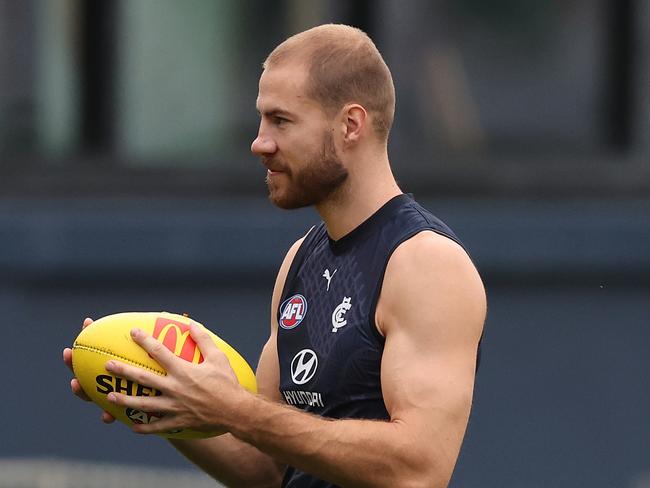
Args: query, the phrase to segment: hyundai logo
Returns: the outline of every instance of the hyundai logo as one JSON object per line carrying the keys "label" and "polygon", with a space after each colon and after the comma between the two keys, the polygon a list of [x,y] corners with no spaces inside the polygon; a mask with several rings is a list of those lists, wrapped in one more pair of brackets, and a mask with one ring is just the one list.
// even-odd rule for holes
{"label": "hyundai logo", "polygon": [[310,349],[303,349],[295,355],[291,363],[291,373],[292,379],[295,384],[301,385],[306,383],[312,379],[316,372],[318,364],[318,360],[314,351]]}

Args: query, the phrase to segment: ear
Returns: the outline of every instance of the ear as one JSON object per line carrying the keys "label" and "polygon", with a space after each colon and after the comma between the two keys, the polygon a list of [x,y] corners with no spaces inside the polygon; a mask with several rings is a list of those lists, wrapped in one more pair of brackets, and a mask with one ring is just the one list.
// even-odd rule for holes
{"label": "ear", "polygon": [[343,141],[346,144],[352,144],[357,143],[360,139],[363,131],[368,120],[368,115],[364,107],[358,104],[349,104],[344,106],[341,112],[343,120],[343,130],[344,128]]}

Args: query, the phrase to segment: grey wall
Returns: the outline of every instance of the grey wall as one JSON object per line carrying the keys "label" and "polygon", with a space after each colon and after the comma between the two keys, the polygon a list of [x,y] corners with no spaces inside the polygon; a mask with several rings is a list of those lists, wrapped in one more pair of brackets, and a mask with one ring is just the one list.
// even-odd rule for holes
{"label": "grey wall", "polygon": [[[647,413],[650,409],[648,345],[650,341],[650,204],[642,202],[576,202],[456,201],[430,201],[428,206],[456,230],[466,243],[487,282],[490,308],[472,418],[452,486],[511,487],[633,487],[635,478],[650,472]],[[0,356],[3,401],[0,406],[3,421],[0,457],[53,456],[157,465],[186,465],[162,439],[133,436],[123,425],[104,426],[98,421],[99,410],[70,396],[67,385],[71,376],[60,360],[61,349],[72,342],[83,318],[128,310],[163,310],[186,312],[210,326],[254,364],[268,331],[268,309],[274,274],[287,247],[317,218],[311,210],[288,213],[273,209],[264,201],[55,200],[31,201],[6,200],[0,203],[0,302],[5,353]]]}

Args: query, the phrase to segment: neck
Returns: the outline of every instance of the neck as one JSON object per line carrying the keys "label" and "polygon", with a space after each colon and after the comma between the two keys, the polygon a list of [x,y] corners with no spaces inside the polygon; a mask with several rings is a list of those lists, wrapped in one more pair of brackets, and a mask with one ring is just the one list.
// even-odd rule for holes
{"label": "neck", "polygon": [[338,240],[353,230],[371,216],[392,198],[402,193],[395,180],[390,168],[387,155],[385,154],[379,160],[369,161],[367,165],[362,163],[350,170],[349,176],[345,183],[324,201],[316,205],[316,209],[326,225],[330,238]]}

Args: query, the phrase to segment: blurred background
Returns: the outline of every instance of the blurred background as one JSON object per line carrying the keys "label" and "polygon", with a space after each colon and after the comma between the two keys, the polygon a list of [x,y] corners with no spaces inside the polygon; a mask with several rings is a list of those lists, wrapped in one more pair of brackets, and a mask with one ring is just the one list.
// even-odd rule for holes
{"label": "blurred background", "polygon": [[263,166],[248,152],[259,122],[254,108],[261,63],[270,50],[290,34],[327,21],[353,24],[370,33],[391,67],[397,90],[397,113],[389,151],[399,183],[450,225],[465,242],[486,282],[490,307],[472,417],[451,487],[538,488],[555,487],[650,488],[650,3],[639,0],[403,0],[0,0],[0,299],[4,353],[0,355],[2,434],[0,442],[0,487],[213,486],[161,439],[132,436],[123,425],[102,426],[97,408],[74,399],[67,388],[71,375],[60,360],[61,348],[72,343],[84,318],[131,310],[184,311],[214,329],[254,364],[268,332],[270,295],[276,271],[289,245],[319,218],[311,209],[285,213],[267,202]]}

